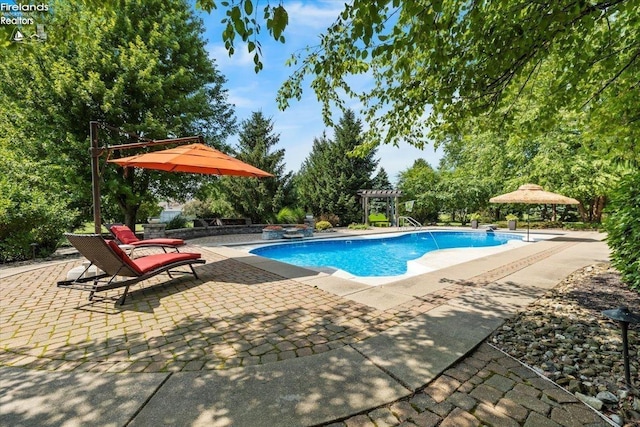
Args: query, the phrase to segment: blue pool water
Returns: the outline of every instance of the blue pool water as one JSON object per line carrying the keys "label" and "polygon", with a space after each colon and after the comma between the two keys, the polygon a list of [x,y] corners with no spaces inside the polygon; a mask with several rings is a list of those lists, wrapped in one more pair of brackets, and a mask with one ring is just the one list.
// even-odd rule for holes
{"label": "blue pool water", "polygon": [[300,242],[265,246],[251,250],[250,253],[302,267],[328,267],[344,270],[356,276],[369,277],[392,276],[401,275],[407,273],[407,262],[421,257],[428,252],[443,249],[496,246],[505,244],[510,240],[520,240],[521,236],[505,233],[493,232],[423,231],[391,237],[340,239]]}

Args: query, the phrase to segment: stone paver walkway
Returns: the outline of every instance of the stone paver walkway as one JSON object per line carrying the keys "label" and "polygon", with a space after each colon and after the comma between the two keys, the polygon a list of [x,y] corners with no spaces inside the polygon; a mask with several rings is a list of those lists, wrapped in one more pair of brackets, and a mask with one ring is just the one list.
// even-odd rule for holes
{"label": "stone paver walkway", "polygon": [[425,387],[410,397],[347,419],[342,422],[329,424],[330,427],[380,427],[384,426],[455,427],[501,426],[550,427],[597,427],[610,425],[606,421],[572,395],[545,378],[539,376],[532,370],[489,344],[483,343],[470,355],[449,369]]}

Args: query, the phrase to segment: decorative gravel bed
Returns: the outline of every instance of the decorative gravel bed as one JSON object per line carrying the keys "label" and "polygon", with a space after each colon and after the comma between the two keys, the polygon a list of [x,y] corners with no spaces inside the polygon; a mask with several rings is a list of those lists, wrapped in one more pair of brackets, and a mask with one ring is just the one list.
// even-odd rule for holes
{"label": "decorative gravel bed", "polygon": [[630,324],[628,332],[630,368],[632,387],[625,386],[621,329],[619,323],[606,318],[601,311],[626,306],[635,314],[640,314],[640,293],[631,290],[621,282],[619,273],[607,264],[597,264],[575,272],[525,311],[506,323],[494,333],[490,340],[496,346],[549,378],[606,415],[616,424],[627,426],[640,426],[640,324]]}

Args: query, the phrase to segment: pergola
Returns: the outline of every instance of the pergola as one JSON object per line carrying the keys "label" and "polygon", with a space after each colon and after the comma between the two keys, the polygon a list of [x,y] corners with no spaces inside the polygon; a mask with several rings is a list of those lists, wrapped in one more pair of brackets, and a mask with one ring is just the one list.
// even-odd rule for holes
{"label": "pergola", "polygon": [[390,215],[393,219],[393,225],[397,226],[399,221],[398,204],[398,198],[402,195],[402,191],[398,190],[387,190],[365,189],[361,189],[356,192],[361,198],[364,214],[364,223],[369,226],[369,217],[368,213],[369,209],[369,199],[374,198],[382,198],[386,199],[387,205],[387,213],[389,214],[389,203],[393,198],[393,203],[391,206],[391,211],[392,215]]}

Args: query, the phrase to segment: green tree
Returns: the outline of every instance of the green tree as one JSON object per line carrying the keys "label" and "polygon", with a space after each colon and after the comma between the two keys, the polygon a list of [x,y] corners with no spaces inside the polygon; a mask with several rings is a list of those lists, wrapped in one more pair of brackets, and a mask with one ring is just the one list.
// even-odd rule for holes
{"label": "green tree", "polygon": [[[29,137],[13,147],[31,158],[42,159],[64,167],[67,172],[60,178],[70,191],[70,206],[81,210],[85,218],[90,218],[90,171],[88,157],[88,124],[90,120],[98,120],[153,139],[202,134],[209,144],[220,146],[226,137],[235,130],[235,120],[223,86],[225,81],[209,58],[204,46],[202,22],[195,17],[186,1],[125,0],[116,8],[87,7],[61,1],[52,3],[55,13],[49,15],[47,25],[48,42],[22,46],[0,65],[0,77],[16,83],[5,88],[0,95],[0,105],[12,112],[10,118],[1,125],[19,129]],[[121,218],[132,226],[141,203],[154,201],[156,197],[175,199],[185,198],[195,190],[202,179],[195,176],[135,170],[126,173],[120,168],[106,165],[102,176],[105,205],[119,206]],[[101,131],[101,142],[112,144],[130,141],[117,133]],[[132,155],[136,152],[127,151],[112,156]],[[76,38],[69,41],[67,31],[75,34]]]}
{"label": "green tree", "polygon": [[[395,143],[405,139],[418,146],[426,143],[428,133],[439,142],[465,118],[489,114],[501,121],[507,92],[523,94],[543,84],[548,90],[548,96],[538,112],[539,120],[553,119],[559,109],[586,110],[600,123],[600,131],[609,135],[618,135],[618,153],[627,156],[640,153],[634,145],[640,129],[637,118],[639,98],[633,95],[640,69],[640,53],[637,36],[640,32],[636,1],[613,1],[577,2],[570,0],[550,2],[533,2],[528,0],[471,2],[452,0],[422,2],[377,0],[371,1],[357,0],[349,4],[321,38],[319,46],[296,53],[290,62],[296,68],[279,93],[280,106],[287,108],[291,99],[300,99],[306,77],[312,77],[311,86],[324,105],[325,118],[330,124],[332,104],[345,109],[345,96],[357,99],[363,106],[364,118],[369,126],[364,143],[373,146],[382,143]],[[372,89],[353,84],[361,74],[374,79]],[[539,81],[539,71],[550,66],[549,74]]]}
{"label": "green tree", "polygon": [[400,172],[398,184],[398,188],[402,191],[404,201],[414,201],[411,211],[405,213],[422,223],[429,223],[436,222],[438,218],[438,214],[441,209],[441,203],[437,191],[440,178],[438,172],[433,169],[424,159],[417,159],[410,168]]}
{"label": "green tree", "polygon": [[324,135],[314,139],[311,151],[302,164],[300,169],[294,179],[294,184],[299,202],[308,212],[312,212],[315,216],[325,213],[333,212],[334,205],[333,201],[337,199],[338,195],[336,186],[332,185],[333,179],[331,175],[333,157],[332,150],[333,142]]}
{"label": "green tree", "polygon": [[385,169],[381,167],[377,174],[373,178],[371,181],[371,189],[380,189],[389,190],[394,189],[389,180],[389,177]]}
{"label": "green tree", "polygon": [[608,233],[607,241],[612,250],[612,263],[621,273],[624,281],[630,286],[640,292],[640,239],[635,237],[640,235],[640,174],[637,170],[624,176],[613,192],[609,209],[612,214],[604,224]]}
{"label": "green tree", "polygon": [[331,141],[324,136],[314,141],[312,151],[304,161],[296,181],[299,197],[302,204],[316,215],[327,214],[336,214],[340,219],[340,223],[344,225],[353,222],[360,222],[362,218],[362,212],[357,196],[357,190],[371,187],[371,176],[378,163],[374,158],[375,150],[358,157],[348,155],[361,143],[362,131],[362,123],[351,110],[347,110],[335,129],[335,140]]}
{"label": "green tree", "polygon": [[285,172],[284,155],[284,149],[274,150],[279,141],[279,135],[273,134],[273,122],[265,117],[261,112],[253,112],[251,118],[242,122],[236,154],[236,158],[274,175],[274,177],[259,179],[249,179],[241,177],[224,177],[222,181],[227,199],[240,215],[250,218],[255,223],[272,222],[280,209],[292,203],[292,172]]}
{"label": "green tree", "polygon": [[[72,224],[77,214],[67,208],[65,193],[54,177],[65,172],[61,168],[48,165],[43,162],[33,161],[6,147],[6,135],[1,135],[0,140],[0,209],[0,262],[16,261],[31,258],[33,253],[40,256],[47,256],[57,249],[64,230]],[[30,244],[36,244],[35,249]]]}
{"label": "green tree", "polygon": [[[376,174],[371,181],[371,189],[385,190],[389,190],[394,189],[390,182],[388,175],[385,169],[381,167],[377,174]],[[387,208],[389,199],[377,199],[375,198],[370,200],[369,206],[372,211],[379,212],[385,212]]]}
{"label": "green tree", "polygon": [[[600,222],[604,205],[608,194],[623,168],[615,160],[600,153],[589,124],[588,113],[559,112],[557,121],[548,124],[531,135],[526,131],[543,101],[538,94],[529,94],[528,98],[512,104],[512,120],[499,126],[481,123],[489,119],[485,117],[471,119],[459,126],[458,134],[451,134],[444,148],[444,155],[441,161],[441,168],[449,173],[441,175],[453,204],[462,199],[469,202],[471,211],[491,208],[497,212],[500,207],[488,205],[488,200],[491,196],[515,190],[518,186],[527,183],[540,184],[548,190],[562,193],[580,200],[579,211],[581,221]],[[455,188],[467,194],[463,199],[463,194],[453,195]],[[555,207],[547,219],[554,219]],[[470,193],[471,188],[464,188],[464,182],[475,190]],[[456,179],[458,183],[448,183]]]}

